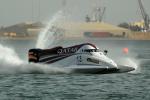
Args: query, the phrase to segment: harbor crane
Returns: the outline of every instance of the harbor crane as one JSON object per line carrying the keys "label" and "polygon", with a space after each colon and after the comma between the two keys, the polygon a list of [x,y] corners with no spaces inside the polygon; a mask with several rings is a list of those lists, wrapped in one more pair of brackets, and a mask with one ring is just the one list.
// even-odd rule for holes
{"label": "harbor crane", "polygon": [[150,28],[150,18],[148,14],[146,12],[142,3],[142,0],[138,0],[139,5],[142,17],[143,17],[144,23],[144,28],[145,30],[149,30]]}
{"label": "harbor crane", "polygon": [[100,6],[101,2],[101,0],[95,0],[96,5],[95,3],[94,7],[95,6],[93,9],[92,13],[91,14],[92,16],[87,15],[86,18],[86,22],[102,22],[103,19],[105,14],[106,8],[107,7],[102,7]]}
{"label": "harbor crane", "polygon": [[95,9],[94,16],[94,20],[97,22],[102,22],[102,20],[104,16],[106,8],[107,7],[101,8],[102,7],[98,7]]}

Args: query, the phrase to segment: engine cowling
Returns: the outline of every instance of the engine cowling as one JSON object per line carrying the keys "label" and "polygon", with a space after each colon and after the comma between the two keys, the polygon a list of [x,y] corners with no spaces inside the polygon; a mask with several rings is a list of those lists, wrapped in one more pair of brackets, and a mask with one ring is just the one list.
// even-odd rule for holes
{"label": "engine cowling", "polygon": [[30,49],[28,53],[28,58],[29,62],[34,62],[35,63],[39,62],[40,52],[43,50],[39,49]]}

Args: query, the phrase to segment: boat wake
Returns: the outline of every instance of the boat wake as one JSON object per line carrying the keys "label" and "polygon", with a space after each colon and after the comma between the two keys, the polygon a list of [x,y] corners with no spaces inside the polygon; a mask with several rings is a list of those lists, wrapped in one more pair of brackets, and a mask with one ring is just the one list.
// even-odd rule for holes
{"label": "boat wake", "polygon": [[40,64],[32,64],[31,62],[31,64],[25,61],[24,61],[18,57],[17,53],[11,48],[4,46],[0,44],[0,74],[15,74],[20,73],[22,74],[27,73],[34,74],[32,73],[43,74],[54,74],[65,73],[69,73],[69,71],[65,69],[55,66],[55,68],[53,65],[49,66]]}

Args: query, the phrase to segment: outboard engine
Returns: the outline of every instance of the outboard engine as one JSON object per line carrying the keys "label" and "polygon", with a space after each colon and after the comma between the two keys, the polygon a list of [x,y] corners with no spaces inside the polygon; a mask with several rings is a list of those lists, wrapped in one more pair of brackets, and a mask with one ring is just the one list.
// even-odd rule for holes
{"label": "outboard engine", "polygon": [[43,62],[39,60],[41,59],[39,58],[42,58],[46,56],[54,55],[58,55],[58,51],[64,49],[62,47],[58,46],[59,47],[55,47],[50,49],[31,49],[29,50],[28,55],[29,62],[35,62],[33,63]]}
{"label": "outboard engine", "polygon": [[43,50],[39,49],[30,49],[28,53],[28,58],[29,62],[34,62],[35,63],[39,62],[40,51],[41,52]]}

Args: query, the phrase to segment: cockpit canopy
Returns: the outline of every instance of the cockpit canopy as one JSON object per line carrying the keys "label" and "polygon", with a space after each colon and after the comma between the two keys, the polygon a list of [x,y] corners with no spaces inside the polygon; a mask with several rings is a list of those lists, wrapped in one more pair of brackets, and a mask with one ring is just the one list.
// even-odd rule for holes
{"label": "cockpit canopy", "polygon": [[100,52],[100,50],[98,49],[87,49],[83,50],[83,52]]}

